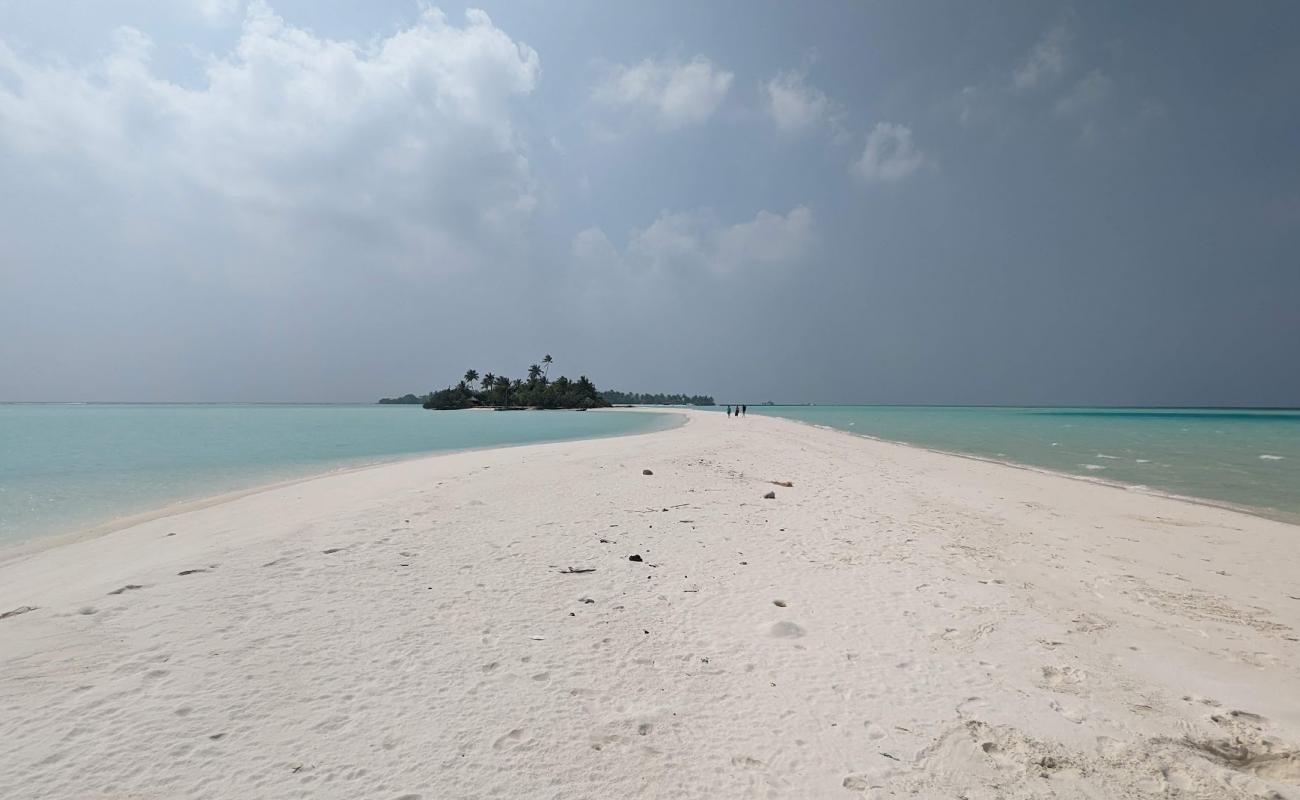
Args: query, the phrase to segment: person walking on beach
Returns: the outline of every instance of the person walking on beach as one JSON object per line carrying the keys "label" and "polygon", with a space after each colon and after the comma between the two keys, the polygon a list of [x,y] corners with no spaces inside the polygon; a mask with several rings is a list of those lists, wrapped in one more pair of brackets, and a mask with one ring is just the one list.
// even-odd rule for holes
{"label": "person walking on beach", "polygon": [[747,405],[742,405],[741,408],[741,412],[743,416],[747,416]]}
{"label": "person walking on beach", "polygon": [[727,416],[730,418],[732,414],[732,409],[731,405],[727,405]]}

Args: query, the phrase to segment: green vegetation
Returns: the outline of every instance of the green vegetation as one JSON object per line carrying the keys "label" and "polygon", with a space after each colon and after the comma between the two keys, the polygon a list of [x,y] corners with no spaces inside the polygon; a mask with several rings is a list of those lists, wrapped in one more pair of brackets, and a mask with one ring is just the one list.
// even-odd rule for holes
{"label": "green vegetation", "polygon": [[421,396],[409,394],[400,397],[380,399],[379,404],[422,404],[425,409],[446,410],[476,408],[518,409],[527,408],[554,409],[583,409],[606,407],[616,404],[667,405],[714,405],[714,398],[702,395],[629,393],[614,391],[599,391],[585,375],[575,381],[563,376],[551,381],[548,377],[549,368],[555,361],[548,353],[540,362],[529,367],[526,379],[514,379],[488,372],[480,374],[476,369],[467,370],[456,385]]}
{"label": "green vegetation", "polygon": [[440,410],[461,409],[477,407],[561,409],[584,409],[610,406],[586,375],[574,380],[562,376],[552,381],[546,376],[554,359],[548,354],[542,360],[542,365],[534,364],[529,367],[526,380],[514,379],[492,373],[480,374],[477,370],[469,369],[458,384],[432,393],[423,399],[423,408]]}
{"label": "green vegetation", "polygon": [[611,404],[658,405],[684,405],[707,406],[715,405],[714,397],[702,395],[689,396],[682,394],[664,394],[630,393],[608,390],[601,393],[603,398]]}

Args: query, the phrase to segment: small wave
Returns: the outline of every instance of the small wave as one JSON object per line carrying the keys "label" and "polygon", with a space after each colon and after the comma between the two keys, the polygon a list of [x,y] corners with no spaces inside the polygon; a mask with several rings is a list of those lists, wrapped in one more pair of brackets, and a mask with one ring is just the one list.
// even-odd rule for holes
{"label": "small wave", "polygon": [[1050,446],[1055,447],[1059,446],[1059,442],[1052,442]]}
{"label": "small wave", "polygon": [[1262,454],[1258,457],[1262,460],[1275,461],[1283,460],[1285,457],[1269,454]]}
{"label": "small wave", "polygon": [[1150,460],[1146,459],[1144,459],[1138,458],[1140,459],[1135,459],[1135,463],[1140,463],[1144,464],[1146,463],[1150,463]]}
{"label": "small wave", "polygon": [[1120,457],[1104,454],[1099,452],[1096,457],[1104,459],[1118,460]]}
{"label": "small wave", "polygon": [[1083,464],[1082,467],[1087,470],[1093,471],[1106,469],[1103,465],[1089,464]]}

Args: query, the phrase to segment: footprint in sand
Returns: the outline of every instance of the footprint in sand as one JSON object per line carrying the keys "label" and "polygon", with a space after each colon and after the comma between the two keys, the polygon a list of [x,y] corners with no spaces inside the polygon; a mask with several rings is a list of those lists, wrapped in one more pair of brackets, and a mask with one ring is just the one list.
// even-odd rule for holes
{"label": "footprint in sand", "polygon": [[1082,670],[1068,666],[1058,667],[1048,665],[1041,668],[1044,684],[1047,688],[1058,691],[1073,691],[1086,681],[1088,675]]}
{"label": "footprint in sand", "polygon": [[1073,703],[1063,703],[1057,700],[1053,700],[1049,705],[1055,711],[1067,720],[1075,724],[1082,724],[1087,718],[1087,710],[1080,705]]}
{"label": "footprint in sand", "polygon": [[524,729],[513,729],[495,740],[493,744],[493,749],[498,751],[516,746],[522,741],[524,741],[525,733]]}

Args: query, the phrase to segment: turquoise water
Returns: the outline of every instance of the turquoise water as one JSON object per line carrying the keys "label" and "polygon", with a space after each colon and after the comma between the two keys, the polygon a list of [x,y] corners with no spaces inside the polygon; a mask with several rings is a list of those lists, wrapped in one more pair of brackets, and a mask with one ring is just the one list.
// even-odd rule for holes
{"label": "turquoise water", "polygon": [[676,424],[675,416],[629,412],[432,412],[409,406],[167,405],[106,405],[0,404],[0,543],[71,531],[168,505],[338,468],[397,459],[422,453],[649,432]]}
{"label": "turquoise water", "polygon": [[1300,521],[1300,411],[1164,409],[1003,408],[814,406],[749,407],[749,412],[779,416],[871,436],[942,450],[1002,460],[1246,507],[1289,521]]}

